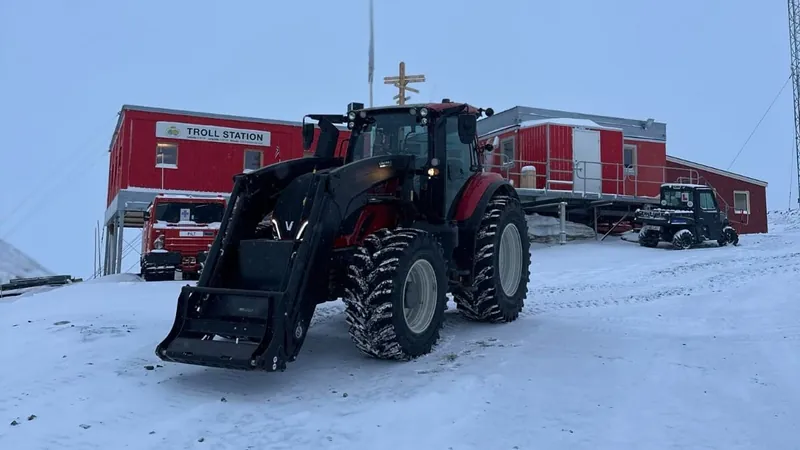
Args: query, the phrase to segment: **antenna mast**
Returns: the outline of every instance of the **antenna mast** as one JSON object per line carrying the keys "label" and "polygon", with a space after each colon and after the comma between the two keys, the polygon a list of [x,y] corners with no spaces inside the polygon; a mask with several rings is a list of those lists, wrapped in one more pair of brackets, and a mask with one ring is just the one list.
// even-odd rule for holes
{"label": "antenna mast", "polygon": [[793,92],[794,120],[795,130],[794,134],[795,142],[795,155],[796,157],[798,206],[800,207],[800,0],[788,0],[789,35],[790,45],[790,57],[792,84]]}

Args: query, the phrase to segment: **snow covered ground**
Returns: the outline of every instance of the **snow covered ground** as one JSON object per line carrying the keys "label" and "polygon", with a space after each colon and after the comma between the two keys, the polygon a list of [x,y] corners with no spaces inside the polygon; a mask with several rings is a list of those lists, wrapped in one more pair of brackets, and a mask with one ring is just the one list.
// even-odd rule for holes
{"label": "snow covered ground", "polygon": [[161,363],[152,352],[170,327],[181,282],[144,283],[125,275],[90,281],[0,304],[0,338],[4,344],[0,399],[0,449],[430,449],[434,450],[547,449],[797,449],[796,425],[800,422],[800,351],[800,216],[778,216],[768,235],[742,236],[741,246],[690,250],[647,249],[611,236],[603,242],[574,241],[564,246],[534,245],[529,299],[522,319],[503,325],[472,324],[449,313],[442,341],[432,354],[408,363],[381,362],[361,357],[349,341],[340,302],[321,307],[299,358],[282,373],[248,373]]}
{"label": "snow covered ground", "polygon": [[30,257],[6,241],[0,239],[0,284],[8,282],[11,278],[20,277],[33,277],[54,275],[52,273]]}

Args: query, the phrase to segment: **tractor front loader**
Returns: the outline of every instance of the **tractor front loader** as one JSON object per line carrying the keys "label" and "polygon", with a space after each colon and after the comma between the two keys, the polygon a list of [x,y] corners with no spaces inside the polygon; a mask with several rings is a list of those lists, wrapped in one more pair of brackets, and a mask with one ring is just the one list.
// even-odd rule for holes
{"label": "tractor front loader", "polygon": [[[341,297],[345,303],[351,338],[360,352],[377,358],[405,360],[428,353],[439,338],[448,292],[452,292],[459,309],[468,319],[506,323],[517,318],[526,297],[530,258],[526,222],[514,189],[500,175],[482,172],[480,155],[494,146],[477,147],[476,118],[484,111],[448,101],[437,104],[364,109],[361,104],[351,104],[347,115],[311,115],[321,129],[314,156],[274,164],[247,174],[238,175],[219,231],[196,286],[184,286],[179,296],[173,327],[155,350],[164,361],[246,370],[285,370],[287,362],[297,359],[317,304]],[[346,123],[351,133],[344,156],[335,156],[339,123]],[[315,125],[303,123],[304,148],[309,149],[314,141]]]}

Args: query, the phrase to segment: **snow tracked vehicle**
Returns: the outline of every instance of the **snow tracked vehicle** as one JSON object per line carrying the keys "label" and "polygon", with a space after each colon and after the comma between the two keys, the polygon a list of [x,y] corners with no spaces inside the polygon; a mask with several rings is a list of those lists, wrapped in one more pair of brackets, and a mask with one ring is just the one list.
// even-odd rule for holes
{"label": "snow tracked vehicle", "polygon": [[[345,115],[306,115],[303,120],[302,134],[304,149],[311,149],[317,130],[306,118],[318,121],[319,133],[313,156],[277,163],[237,177],[218,233],[196,286],[184,286],[179,296],[174,324],[166,337],[154,350],[165,361],[244,370],[281,371],[298,356],[317,304],[342,297],[351,340],[363,354],[380,359],[407,360],[429,353],[439,337],[449,292],[453,294],[458,311],[470,320],[499,323],[517,319],[527,294],[530,259],[526,220],[515,189],[498,174],[482,171],[482,155],[497,145],[478,145],[476,127],[478,117],[494,112],[444,100],[440,103],[366,108],[361,104],[350,104]],[[338,124],[345,124],[352,133],[337,156]]]}
{"label": "snow tracked vehicle", "polygon": [[688,249],[707,240],[716,240],[721,247],[729,244],[738,245],[738,233],[730,224],[726,214],[719,209],[715,193],[709,186],[703,185],[671,183],[662,185],[660,191],[660,201],[661,207],[640,209],[635,211],[635,220],[642,223],[638,241],[641,246],[654,248],[662,241],[671,242],[673,248],[681,250]]}

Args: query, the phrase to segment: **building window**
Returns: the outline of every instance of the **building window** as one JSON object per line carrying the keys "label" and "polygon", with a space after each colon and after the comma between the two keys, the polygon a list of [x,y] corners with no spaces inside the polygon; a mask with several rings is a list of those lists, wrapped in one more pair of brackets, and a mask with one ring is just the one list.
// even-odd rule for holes
{"label": "building window", "polygon": [[514,137],[510,137],[501,141],[500,148],[501,146],[501,164],[503,167],[512,166],[514,165],[515,158],[514,145]]}
{"label": "building window", "polygon": [[716,210],[715,198],[713,193],[708,191],[701,191],[700,194],[700,205],[701,209],[706,210]]}
{"label": "building window", "polygon": [[734,191],[734,214],[750,214],[750,204],[749,191]]}
{"label": "building window", "polygon": [[244,150],[244,163],[243,172],[249,172],[260,169],[263,164],[263,152],[258,150]]}
{"label": "building window", "polygon": [[177,160],[178,148],[177,144],[158,142],[156,150],[156,168],[177,168]]}
{"label": "building window", "polygon": [[626,175],[635,174],[636,170],[637,160],[636,162],[637,150],[637,146],[630,144],[625,144],[623,147],[623,161],[624,171]]}

